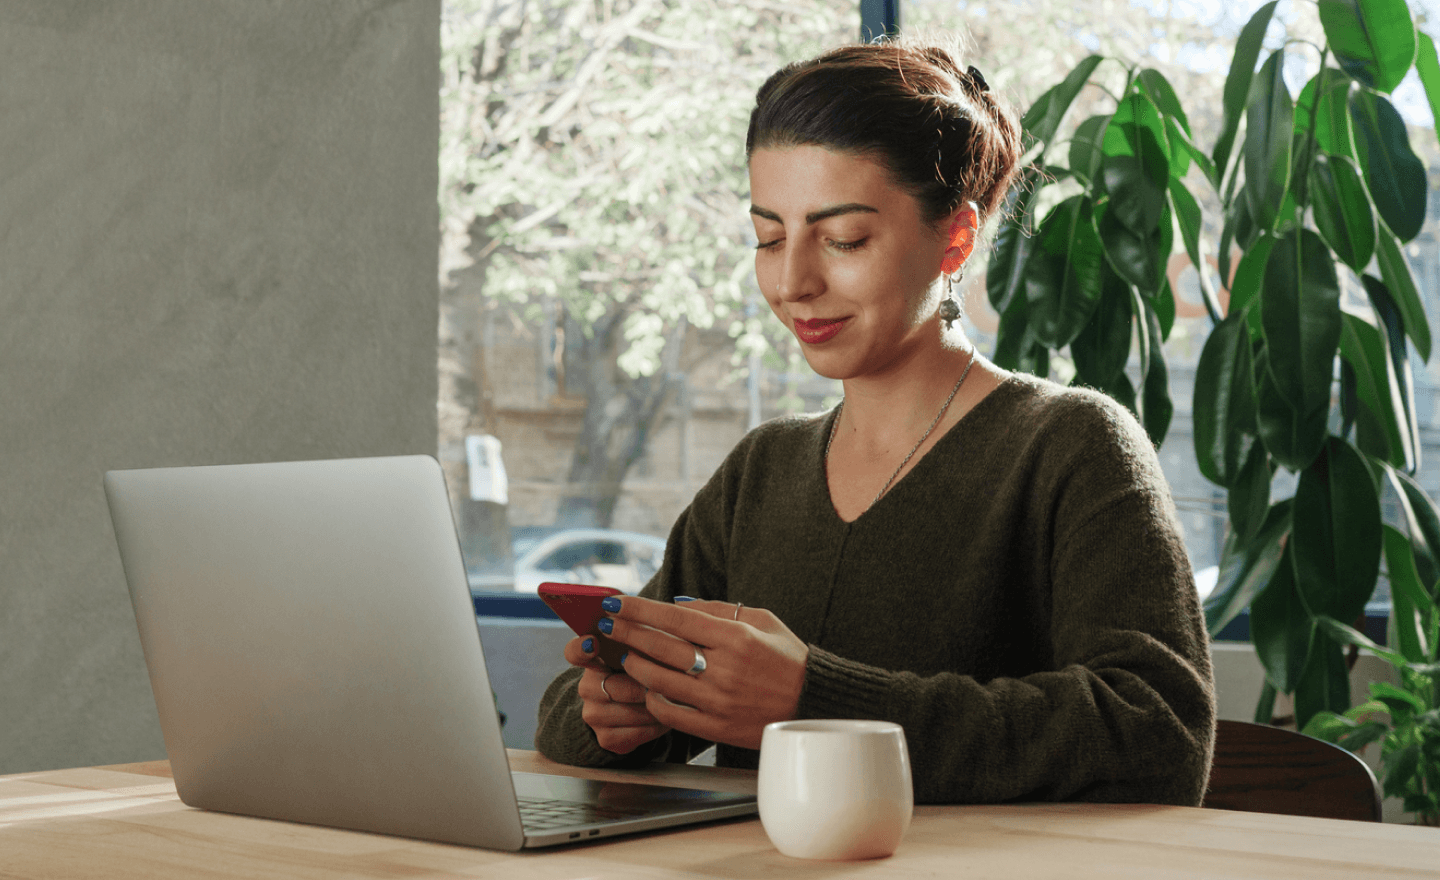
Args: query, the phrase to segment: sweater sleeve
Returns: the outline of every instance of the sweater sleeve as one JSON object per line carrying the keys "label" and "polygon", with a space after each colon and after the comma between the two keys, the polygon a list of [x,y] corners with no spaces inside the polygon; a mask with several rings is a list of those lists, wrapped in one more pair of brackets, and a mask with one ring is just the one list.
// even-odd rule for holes
{"label": "sweater sleeve", "polygon": [[[721,511],[726,508],[720,497],[729,492],[726,466],[722,466],[675,522],[669,535],[662,567],[639,594],[660,601],[669,601],[678,595],[718,599],[725,599],[724,551],[728,528]],[[583,704],[576,689],[583,670],[573,667],[557,675],[540,699],[535,746],[544,756],[561,763],[583,766],[636,767],[658,760],[684,764],[712,743],[674,730],[624,756],[605,750],[582,717]],[[744,454],[737,448],[730,461]]]}
{"label": "sweater sleeve", "polygon": [[[1034,643],[1049,646],[1050,657],[1037,657],[1028,674],[977,676],[948,672],[924,675],[858,663],[812,644],[800,717],[854,717],[894,720],[906,728],[918,800],[930,802],[996,802],[1018,800],[1082,800],[1199,805],[1208,776],[1215,713],[1208,640],[1173,505],[1153,451],[1139,426],[1125,413],[1090,406],[1064,420],[1074,453],[1054,454],[1027,485],[1034,497],[1028,502],[1046,534],[1033,545],[1044,550],[1038,578],[1048,606],[1037,617]],[[1005,586],[1018,591],[1034,587],[1016,582]]]}

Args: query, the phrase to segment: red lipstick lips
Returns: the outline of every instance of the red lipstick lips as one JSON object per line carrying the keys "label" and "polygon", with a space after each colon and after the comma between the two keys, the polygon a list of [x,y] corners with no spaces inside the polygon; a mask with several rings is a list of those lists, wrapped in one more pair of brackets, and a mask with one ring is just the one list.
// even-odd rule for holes
{"label": "red lipstick lips", "polygon": [[794,330],[798,338],[804,343],[814,345],[825,342],[832,338],[841,330],[848,318],[832,319],[794,320]]}

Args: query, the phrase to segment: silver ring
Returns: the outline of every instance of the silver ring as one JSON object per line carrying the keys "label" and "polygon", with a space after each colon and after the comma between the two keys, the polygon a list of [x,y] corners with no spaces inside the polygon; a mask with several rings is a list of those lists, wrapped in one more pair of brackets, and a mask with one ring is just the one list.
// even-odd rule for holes
{"label": "silver ring", "polygon": [[608,701],[615,702],[612,696],[608,693],[608,689],[606,687],[606,682],[610,676],[614,674],[613,672],[609,673],[606,673],[602,678],[599,684],[602,691],[607,698]]}
{"label": "silver ring", "polygon": [[705,670],[707,665],[705,656],[698,646],[694,648],[695,655],[693,664],[686,672],[687,675],[697,676]]}
{"label": "silver ring", "polygon": [[732,618],[733,621],[738,621],[738,617],[740,610],[744,607],[742,603],[736,603],[734,614]]}

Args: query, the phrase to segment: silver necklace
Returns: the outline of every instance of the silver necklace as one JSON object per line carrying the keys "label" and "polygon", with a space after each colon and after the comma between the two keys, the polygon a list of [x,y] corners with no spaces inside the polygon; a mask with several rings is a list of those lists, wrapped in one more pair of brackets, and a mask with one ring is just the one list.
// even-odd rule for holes
{"label": "silver necklace", "polygon": [[[875,497],[866,508],[866,511],[880,500],[904,468],[943,418],[969,373],[976,359],[973,345],[969,350],[970,357],[964,370],[931,424],[887,480]],[[830,452],[843,408],[844,398],[837,406],[835,419],[828,437],[825,449],[825,462],[827,470]]]}

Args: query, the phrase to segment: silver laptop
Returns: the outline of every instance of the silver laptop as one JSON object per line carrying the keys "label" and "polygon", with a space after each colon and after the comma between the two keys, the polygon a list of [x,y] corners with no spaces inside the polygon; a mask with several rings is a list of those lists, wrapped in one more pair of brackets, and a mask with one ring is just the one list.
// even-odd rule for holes
{"label": "silver laptop", "polygon": [[[510,772],[440,465],[427,455],[349,460],[117,471],[105,474],[105,488],[176,787],[185,804],[206,809],[505,850],[544,846],[755,813],[754,796]],[[522,823],[522,808],[538,817]]]}

